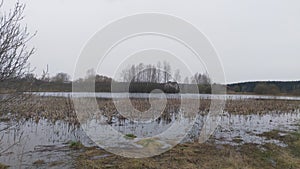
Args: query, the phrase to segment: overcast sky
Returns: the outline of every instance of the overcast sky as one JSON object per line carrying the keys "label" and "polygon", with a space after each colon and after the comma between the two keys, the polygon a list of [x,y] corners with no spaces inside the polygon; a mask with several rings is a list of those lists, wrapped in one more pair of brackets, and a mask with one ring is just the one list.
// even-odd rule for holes
{"label": "overcast sky", "polygon": [[[30,31],[38,31],[37,35],[29,44],[36,46],[37,51],[30,59],[31,66],[36,68],[35,73],[39,75],[48,63],[51,75],[60,72],[66,72],[69,74],[73,74],[77,57],[78,57],[83,47],[92,36],[103,27],[113,21],[122,17],[134,14],[148,12],[156,12],[168,14],[180,17],[191,23],[204,33],[214,45],[218,53],[223,65],[227,83],[244,81],[265,80],[300,80],[300,0],[246,0],[242,1],[238,0],[211,0],[207,1],[195,0],[87,0],[20,0],[28,5],[25,12],[26,17],[25,21]],[[8,10],[14,4],[10,1],[6,0],[4,9]]]}

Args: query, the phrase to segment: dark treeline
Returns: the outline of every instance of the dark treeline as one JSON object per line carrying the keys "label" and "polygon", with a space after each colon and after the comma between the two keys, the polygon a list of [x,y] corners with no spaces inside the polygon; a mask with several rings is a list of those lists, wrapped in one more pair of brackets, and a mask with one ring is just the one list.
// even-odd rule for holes
{"label": "dark treeline", "polygon": [[[95,82],[95,89],[87,89],[86,86],[88,86],[90,82],[85,81],[80,83],[64,82],[65,83],[58,82],[54,82],[50,81],[48,82],[37,79],[33,81],[27,81],[23,79],[18,79],[2,82],[0,82],[0,93],[19,92],[72,92],[72,86],[73,84],[76,88],[75,92],[112,92],[111,82]],[[149,93],[156,89],[160,90],[166,93],[176,93],[180,92],[185,93],[193,93],[196,91],[189,88],[195,88],[195,85],[187,84],[179,84],[174,82],[164,83],[135,82],[131,83],[121,82],[114,82],[113,85],[115,86],[113,92],[121,92],[142,93]],[[199,83],[198,87],[200,93],[204,93],[208,94],[211,93],[211,85],[200,85]]]}
{"label": "dark treeline", "polygon": [[[77,79],[72,82],[69,75],[65,73],[58,73],[51,77],[50,77],[46,70],[40,78],[38,78],[32,73],[27,73],[20,77],[0,81],[0,93],[19,92],[26,92],[30,91],[35,92],[72,92],[72,85],[73,85],[83,92],[120,92],[143,93],[149,93],[156,89],[160,90],[166,93],[196,93],[195,86],[196,86],[199,93],[210,94],[212,86],[210,79],[206,74],[196,73],[191,77],[187,77],[181,82],[181,75],[179,70],[176,70],[171,76],[171,67],[167,62],[163,62],[163,64],[157,63],[157,65],[142,65],[144,64],[133,65],[122,71],[121,76],[121,80],[117,81],[107,76],[97,75],[93,69],[88,70],[84,78]],[[228,93],[245,94],[287,95],[300,95],[300,81],[285,82],[277,81],[268,81],[266,82],[249,82],[230,84],[226,85]],[[91,83],[95,84],[95,88],[91,89],[85,89]]]}
{"label": "dark treeline", "polygon": [[263,94],[278,95],[282,94],[293,95],[300,95],[300,81],[291,81],[287,82],[281,81],[262,81],[260,82],[247,82],[231,84],[228,85],[228,90],[232,92],[239,93],[246,93]]}
{"label": "dark treeline", "polygon": [[[111,88],[112,82],[116,86],[114,92],[130,92],[135,93],[147,93],[151,92],[156,89],[159,89],[167,93],[175,93],[179,92],[186,93],[194,93],[189,88],[196,86],[193,84],[189,84],[172,82],[166,83],[138,82],[126,83],[128,82],[118,82],[114,81],[110,78],[103,76],[97,75],[95,81],[95,92],[111,92]],[[227,84],[227,89],[228,93],[245,94],[286,95],[300,95],[300,81],[285,82],[279,81],[270,81],[264,82],[247,82],[231,84]],[[62,81],[61,79],[57,81],[49,80],[43,80],[32,77],[27,76],[27,77],[9,80],[10,81],[0,81],[0,93],[7,93],[11,91],[25,92],[29,91],[38,92],[72,92],[72,82],[70,81]],[[196,84],[198,88],[200,93],[211,94],[211,84]],[[86,79],[79,79],[73,83],[74,85],[78,85],[85,92],[84,87],[91,82]],[[169,85],[172,87],[165,87]]]}
{"label": "dark treeline", "polygon": [[[120,82],[114,81],[110,78],[105,76],[95,75],[94,79],[91,75],[87,78],[78,79],[72,83],[73,82],[69,80],[67,74],[60,73],[55,76],[51,78],[36,78],[32,75],[28,75],[22,78],[13,79],[6,81],[0,82],[0,93],[19,92],[72,92],[72,86],[73,84],[77,92],[120,92],[143,93],[149,93],[156,89],[160,90],[166,93],[176,93],[180,92],[187,93],[194,93],[196,90],[190,90],[198,86],[200,93],[211,93],[211,86],[208,84],[186,84],[169,81],[166,83],[140,82]],[[95,88],[90,89],[85,87],[91,86],[92,83]],[[112,91],[112,86],[114,87]]]}

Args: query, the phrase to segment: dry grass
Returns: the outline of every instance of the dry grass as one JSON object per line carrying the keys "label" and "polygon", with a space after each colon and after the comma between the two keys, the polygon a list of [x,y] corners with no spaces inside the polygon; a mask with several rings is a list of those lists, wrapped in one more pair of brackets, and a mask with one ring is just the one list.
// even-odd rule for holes
{"label": "dry grass", "polygon": [[[41,118],[46,118],[54,121],[57,120],[64,120],[69,122],[78,124],[78,120],[75,112],[73,103],[70,98],[58,97],[49,97],[34,96],[29,100],[24,101],[5,107],[10,107],[10,109],[4,111],[13,113],[14,118],[33,118],[37,120],[37,121]],[[272,112],[293,112],[300,109],[300,101],[278,100],[263,100],[248,99],[244,100],[227,100],[226,105],[224,111],[230,114],[249,114],[258,113],[262,114]],[[97,99],[98,106],[101,114],[107,116],[109,120],[112,116],[117,116],[120,120],[122,117],[117,112],[117,110],[112,100],[110,99]],[[166,107],[163,114],[159,117],[165,120],[170,120],[170,115],[179,111],[180,104],[180,100],[176,99],[168,99]],[[143,111],[149,109],[149,103],[147,99],[131,99],[132,105],[137,109]],[[205,113],[209,112],[210,104],[210,100],[200,99],[200,106],[198,112]]]}
{"label": "dry grass", "polygon": [[0,163],[0,169],[6,169],[10,167]]}
{"label": "dry grass", "polygon": [[246,99],[244,100],[227,100],[226,105],[225,111],[226,111],[232,114],[247,114],[260,113],[260,114],[272,112],[279,112],[277,113],[284,112],[293,112],[300,109],[300,101],[286,100],[265,100],[257,99],[259,100],[253,99]]}
{"label": "dry grass", "polygon": [[[210,168],[219,169],[241,169],[239,168],[248,169],[280,169],[284,168],[291,169],[300,169],[300,157],[299,153],[300,147],[300,133],[290,133],[281,139],[290,145],[285,148],[272,144],[261,145],[251,144],[245,144],[240,146],[220,145],[216,145],[212,143],[207,143],[203,144],[193,143],[181,144],[163,154],[151,158],[135,159],[125,158],[111,154],[107,157],[94,160],[93,157],[108,154],[103,150],[90,149],[84,152],[79,156],[76,164],[76,168],[85,168],[106,169],[110,168],[119,169],[156,169],[160,168],[179,169],[212,169]],[[299,154],[294,154],[296,150]]]}

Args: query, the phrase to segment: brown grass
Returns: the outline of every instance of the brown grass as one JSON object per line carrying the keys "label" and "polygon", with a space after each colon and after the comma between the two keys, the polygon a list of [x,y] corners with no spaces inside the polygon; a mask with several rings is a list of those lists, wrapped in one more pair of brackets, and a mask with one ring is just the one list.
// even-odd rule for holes
{"label": "brown grass", "polygon": [[[90,149],[82,153],[78,158],[76,164],[76,168],[85,168],[106,169],[110,168],[119,169],[157,169],[161,168],[178,169],[176,168],[185,169],[212,169],[210,168],[219,169],[237,169],[241,168],[246,169],[280,169],[284,168],[295,169],[300,169],[300,155],[295,154],[295,148],[297,152],[300,148],[300,134],[294,133],[290,133],[281,139],[290,146],[285,148],[272,144],[259,145],[253,144],[246,144],[238,146],[222,145],[216,145],[212,143],[198,144],[200,143],[190,143],[177,145],[176,147],[163,154],[154,157],[141,159],[134,159],[126,158],[107,153],[103,150]],[[110,155],[104,158],[93,160],[92,157],[101,155],[108,154]]]}
{"label": "brown grass", "polygon": [[[37,120],[37,121],[41,118],[46,118],[54,121],[59,120],[64,120],[69,122],[78,124],[78,120],[74,110],[74,106],[72,101],[70,98],[56,97],[49,97],[31,96],[33,97],[29,100],[8,106],[11,110],[5,110],[5,112],[12,112],[15,118],[33,118]],[[230,114],[249,114],[258,113],[262,114],[272,112],[293,112],[300,109],[300,101],[284,100],[263,100],[248,99],[244,100],[227,100],[226,105],[224,111]],[[118,114],[113,102],[111,99],[97,99],[98,106],[101,113],[109,118],[112,116],[117,116],[122,119]],[[180,104],[180,100],[176,99],[168,99],[167,105],[165,110],[161,117],[166,120],[169,118],[169,114],[178,111]],[[149,103],[147,99],[132,99],[131,102],[134,107],[139,110],[144,111],[149,108]],[[201,99],[200,102],[199,112],[204,113],[208,113],[210,106],[210,100]]]}

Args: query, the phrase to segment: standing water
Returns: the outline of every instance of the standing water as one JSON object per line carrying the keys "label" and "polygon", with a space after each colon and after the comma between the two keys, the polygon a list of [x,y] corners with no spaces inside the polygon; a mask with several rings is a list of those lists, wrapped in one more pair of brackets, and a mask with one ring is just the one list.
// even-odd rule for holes
{"label": "standing water", "polygon": [[[85,146],[90,147],[95,145],[85,134],[80,127],[61,121],[52,122],[46,119],[42,119],[37,122],[31,119],[27,120],[24,119],[18,122],[14,121],[6,121],[0,122],[1,150],[0,162],[15,168],[22,166],[21,168],[34,168],[37,162],[41,162],[44,164],[37,166],[40,168],[74,168],[73,164],[80,151],[69,148],[69,141],[79,141]],[[257,114],[247,115],[226,115],[222,116],[219,127],[211,138],[217,144],[229,144],[234,145],[248,143],[253,143],[262,144],[271,142],[281,146],[286,146],[278,140],[268,140],[259,134],[277,129],[284,132],[297,130],[300,117],[299,111],[293,113],[270,113],[262,115]],[[172,122],[168,120],[161,119],[150,124],[138,125],[133,124],[128,121],[121,121],[115,119],[111,126],[123,133],[133,133],[139,137],[152,136],[161,132],[170,126]],[[191,130],[187,138],[183,140],[189,141],[197,139],[199,130]],[[201,129],[202,122],[205,117],[200,118],[197,128]],[[238,137],[240,142],[235,142]],[[95,123],[90,120],[89,124]]]}

